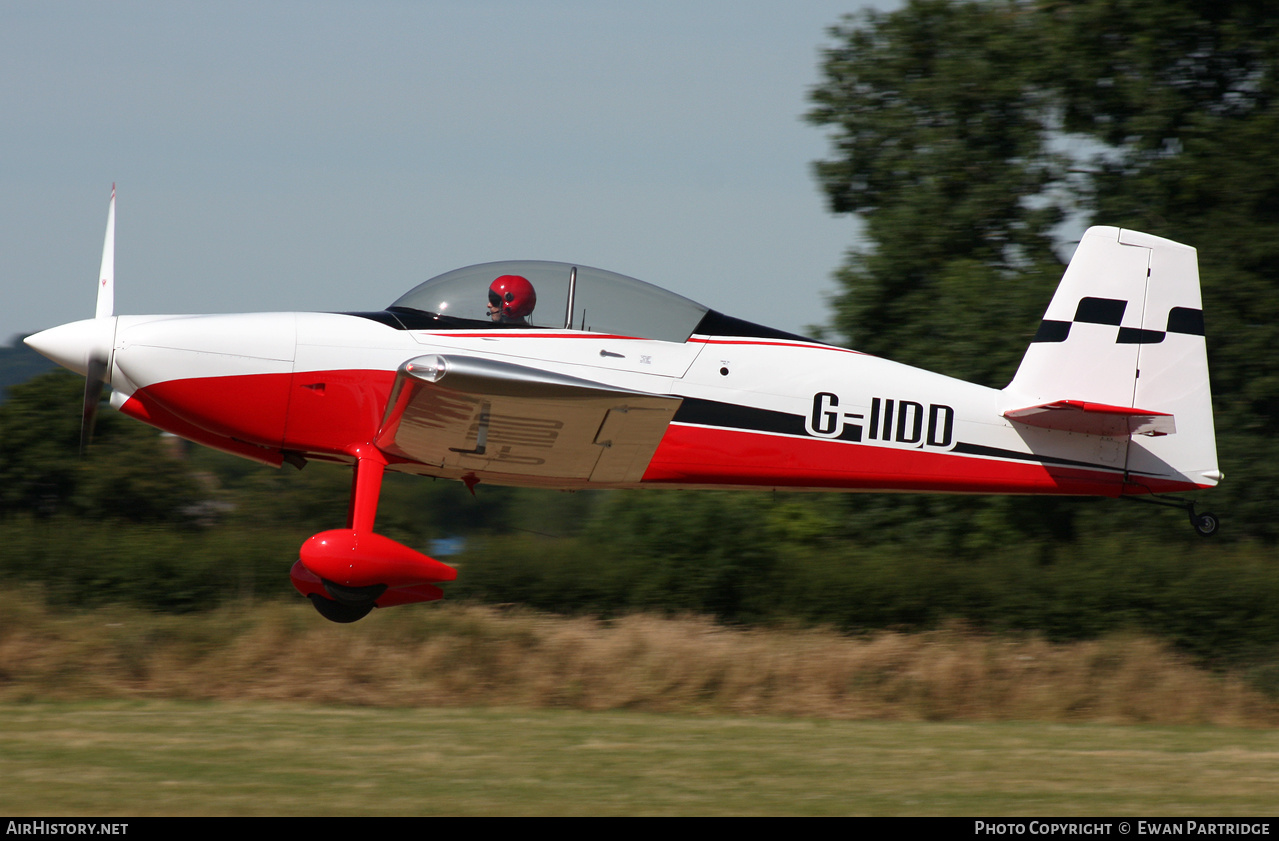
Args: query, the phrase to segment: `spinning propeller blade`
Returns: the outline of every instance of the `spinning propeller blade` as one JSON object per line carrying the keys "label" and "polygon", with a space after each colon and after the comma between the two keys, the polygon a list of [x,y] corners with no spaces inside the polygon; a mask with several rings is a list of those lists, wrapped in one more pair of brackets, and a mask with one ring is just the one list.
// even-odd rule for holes
{"label": "spinning propeller blade", "polygon": [[87,363],[87,375],[83,401],[79,451],[81,458],[85,453],[88,445],[92,439],[96,416],[108,372],[108,364],[105,358],[97,354],[91,354]]}
{"label": "spinning propeller blade", "polygon": [[[100,348],[94,347],[89,350],[86,362],[86,380],[82,410],[82,418],[79,453],[83,456],[92,438],[96,417],[104,386],[109,379],[109,355]],[[98,283],[95,319],[111,318],[114,314],[114,256],[116,189],[113,182]]]}
{"label": "spinning propeller blade", "polygon": [[95,318],[109,317],[114,315],[114,251],[116,195],[115,184],[113,184],[109,205],[108,218],[104,242],[99,279]]}

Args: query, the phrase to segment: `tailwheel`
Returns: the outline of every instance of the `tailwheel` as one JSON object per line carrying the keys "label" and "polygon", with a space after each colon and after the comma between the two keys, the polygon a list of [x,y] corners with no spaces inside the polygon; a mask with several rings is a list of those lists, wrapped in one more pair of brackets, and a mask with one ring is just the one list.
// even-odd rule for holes
{"label": "tailwheel", "polygon": [[1193,510],[1190,517],[1192,526],[1199,535],[1206,537],[1214,535],[1218,532],[1219,521],[1216,515],[1211,513],[1194,514]]}
{"label": "tailwheel", "polygon": [[1190,522],[1196,533],[1203,537],[1213,536],[1217,533],[1219,526],[1219,519],[1216,514],[1208,513],[1196,514],[1194,502],[1151,493],[1145,496],[1134,496],[1124,495],[1119,498],[1130,501],[1176,508],[1186,511]]}
{"label": "tailwheel", "polygon": [[372,601],[361,604],[348,604],[325,598],[317,593],[311,593],[308,597],[320,614],[325,618],[333,622],[347,624],[363,619],[375,606]]}

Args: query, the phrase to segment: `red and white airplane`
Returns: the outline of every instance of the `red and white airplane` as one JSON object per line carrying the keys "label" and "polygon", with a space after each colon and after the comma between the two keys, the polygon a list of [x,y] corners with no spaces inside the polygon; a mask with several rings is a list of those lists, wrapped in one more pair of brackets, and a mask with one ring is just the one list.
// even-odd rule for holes
{"label": "red and white airplane", "polygon": [[491,263],[448,272],[415,287],[386,309],[374,312],[119,316],[113,314],[115,193],[113,188],[95,316],[28,337],[30,347],[86,377],[86,432],[105,383],[111,386],[111,405],[126,415],[201,444],[274,466],[314,459],[352,464],[354,475],[346,528],[320,532],[303,543],[291,579],[327,619],[352,622],[378,607],[438,599],[455,570],[373,531],[384,470],[477,482],[556,488],[704,488],[1084,495],[1151,498],[1186,509],[1200,534],[1214,533],[1218,519],[1157,495],[1214,487],[1219,480],[1195,249],[1155,236],[1105,226],[1087,230],[1010,385],[999,391],[736,319],[636,279],[584,266],[534,261]]}

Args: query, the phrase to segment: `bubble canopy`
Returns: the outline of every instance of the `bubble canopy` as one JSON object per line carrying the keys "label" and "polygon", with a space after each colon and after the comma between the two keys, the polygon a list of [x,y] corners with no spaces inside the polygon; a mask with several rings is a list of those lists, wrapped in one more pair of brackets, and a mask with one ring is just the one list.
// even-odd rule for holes
{"label": "bubble canopy", "polygon": [[[434,328],[487,329],[502,327],[569,329],[684,343],[709,311],[705,306],[645,282],[610,271],[568,263],[541,261],[499,261],[457,269],[425,281],[395,301],[388,309],[398,315],[421,314],[434,324]],[[487,311],[489,286],[496,278],[514,274],[530,281],[536,292],[536,306],[524,325],[503,325],[492,322]]]}

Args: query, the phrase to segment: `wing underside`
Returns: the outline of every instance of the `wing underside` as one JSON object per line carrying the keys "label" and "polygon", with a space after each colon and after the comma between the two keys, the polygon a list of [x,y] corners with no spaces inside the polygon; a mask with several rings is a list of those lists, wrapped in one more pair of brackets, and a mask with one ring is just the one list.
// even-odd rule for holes
{"label": "wing underside", "polygon": [[376,444],[385,452],[451,473],[455,472],[563,479],[604,484],[638,483],[682,398],[632,391],[531,367],[467,356],[442,354],[418,357],[401,365]]}

